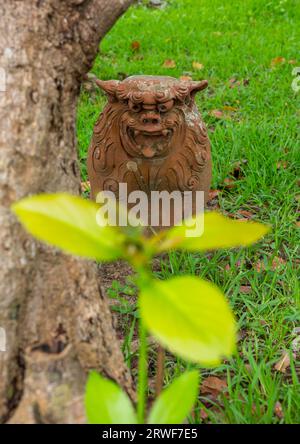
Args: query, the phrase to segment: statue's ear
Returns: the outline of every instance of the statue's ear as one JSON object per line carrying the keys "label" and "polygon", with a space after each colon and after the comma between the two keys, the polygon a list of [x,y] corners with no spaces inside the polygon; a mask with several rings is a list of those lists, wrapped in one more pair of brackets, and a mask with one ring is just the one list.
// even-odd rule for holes
{"label": "statue's ear", "polygon": [[190,82],[189,91],[190,89],[190,95],[192,99],[195,97],[196,93],[204,89],[208,86],[208,82],[207,80],[203,80],[201,81],[194,81]]}
{"label": "statue's ear", "polygon": [[96,83],[105,93],[108,97],[109,101],[115,101],[116,99],[116,94],[117,88],[120,82],[117,80],[112,80],[104,81],[97,79],[96,78]]}

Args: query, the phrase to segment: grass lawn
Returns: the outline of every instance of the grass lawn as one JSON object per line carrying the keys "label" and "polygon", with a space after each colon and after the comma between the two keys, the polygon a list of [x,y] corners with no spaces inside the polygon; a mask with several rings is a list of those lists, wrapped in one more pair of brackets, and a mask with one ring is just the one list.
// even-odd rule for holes
{"label": "grass lawn", "polygon": [[[297,174],[300,161],[299,125],[300,111],[300,93],[292,90],[292,69],[300,65],[300,9],[298,0],[170,0],[161,8],[149,8],[146,1],[128,10],[101,43],[98,57],[92,71],[101,79],[120,78],[135,74],[171,75],[175,77],[190,76],[195,80],[206,78],[209,82],[209,88],[197,96],[197,102],[207,125],[212,146],[213,166],[212,189],[219,191],[211,202],[211,208],[220,206],[220,211],[231,216],[262,221],[272,226],[272,232],[252,248],[240,250],[224,250],[208,255],[174,253],[157,268],[157,276],[163,278],[173,275],[190,274],[199,275],[218,284],[228,297],[239,324],[238,354],[220,367],[212,369],[201,369],[202,381],[206,379],[193,415],[188,419],[192,423],[300,423],[300,328],[298,271],[300,262],[297,232],[297,205],[300,194]],[[83,89],[78,110],[78,138],[83,180],[86,180],[86,155],[94,124],[105,102],[104,96],[98,91],[88,91]],[[186,364],[168,353],[165,374],[166,385],[177,374],[181,373]],[[126,333],[127,345],[134,311],[126,315],[129,321]],[[164,68],[165,59],[173,60],[174,68]],[[128,345],[126,359],[133,358]],[[122,294],[124,288],[120,285],[116,291]],[[220,390],[227,383],[226,391]],[[207,379],[210,375],[219,379]]]}

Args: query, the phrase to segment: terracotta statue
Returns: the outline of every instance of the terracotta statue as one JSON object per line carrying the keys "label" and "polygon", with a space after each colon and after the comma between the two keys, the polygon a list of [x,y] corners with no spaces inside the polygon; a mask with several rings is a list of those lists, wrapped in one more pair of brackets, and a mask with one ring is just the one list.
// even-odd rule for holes
{"label": "terracotta statue", "polygon": [[142,190],[148,194],[152,191],[204,191],[206,202],[211,180],[211,164],[210,145],[205,125],[194,101],[195,94],[207,87],[207,81],[183,81],[170,77],[148,76],[133,76],[121,81],[112,80],[108,81],[95,80],[97,84],[107,94],[108,101],[95,126],[88,156],[88,173],[91,185],[91,196],[95,199],[99,191],[108,190],[118,193],[120,183],[126,183],[129,191]]}

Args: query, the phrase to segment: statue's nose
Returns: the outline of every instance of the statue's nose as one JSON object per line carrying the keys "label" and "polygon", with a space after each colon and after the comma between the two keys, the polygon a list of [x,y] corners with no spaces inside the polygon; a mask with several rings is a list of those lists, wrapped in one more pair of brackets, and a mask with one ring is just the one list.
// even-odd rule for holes
{"label": "statue's nose", "polygon": [[161,119],[159,114],[151,112],[152,113],[144,113],[141,117],[141,122],[146,125],[157,125],[161,123]]}

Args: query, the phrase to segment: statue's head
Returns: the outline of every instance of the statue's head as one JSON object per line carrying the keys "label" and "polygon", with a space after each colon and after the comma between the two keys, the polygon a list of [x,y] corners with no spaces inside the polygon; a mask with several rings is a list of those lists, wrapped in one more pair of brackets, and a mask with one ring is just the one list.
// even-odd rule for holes
{"label": "statue's head", "polygon": [[108,107],[103,113],[107,113],[107,122],[117,123],[113,131],[118,132],[118,136],[123,147],[130,156],[148,159],[167,156],[171,150],[176,137],[178,141],[184,138],[186,126],[193,126],[198,119],[195,115],[194,99],[195,93],[207,87],[207,81],[181,81],[171,77],[143,76],[133,76],[121,81],[112,80],[108,81],[96,80],[98,86],[107,94],[109,102]]}

